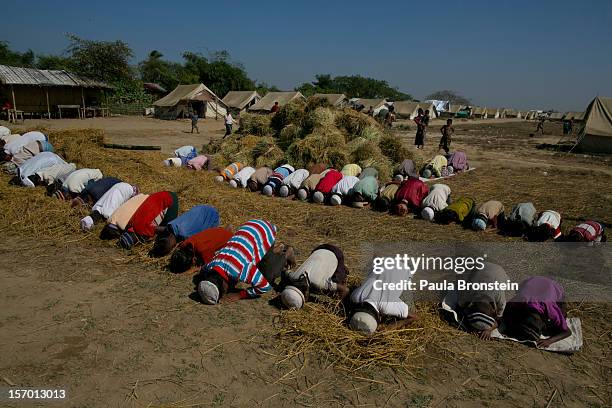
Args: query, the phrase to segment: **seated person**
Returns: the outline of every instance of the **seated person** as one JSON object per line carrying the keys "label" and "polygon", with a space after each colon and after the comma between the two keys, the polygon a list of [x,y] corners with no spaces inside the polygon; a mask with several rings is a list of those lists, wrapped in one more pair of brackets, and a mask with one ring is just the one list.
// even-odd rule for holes
{"label": "seated person", "polygon": [[416,170],[416,167],[413,161],[409,159],[406,159],[402,161],[394,175],[396,176],[398,175],[402,177],[402,180],[409,178],[418,178],[418,174]]}
{"label": "seated person", "polygon": [[133,215],[147,199],[150,195],[140,193],[129,199],[117,208],[108,219],[107,223],[100,233],[100,238],[104,240],[116,239],[120,237],[122,232],[125,231]]}
{"label": "seated person", "polygon": [[[202,268],[199,276],[195,279],[197,290],[204,304],[218,304],[221,300],[230,301],[256,298],[273,289],[257,266],[264,256],[275,244],[277,227],[267,221],[261,220],[250,220],[239,228],[227,244],[216,253],[212,261]],[[240,282],[249,285],[248,289],[235,292],[227,293]]]}
{"label": "seated person", "polygon": [[441,155],[436,155],[423,169],[421,173],[423,177],[428,179],[433,177],[437,178],[442,176],[442,171],[447,165],[447,160],[445,156]]}
{"label": "seated person", "polygon": [[362,170],[360,166],[356,164],[347,164],[342,168],[341,173],[345,176],[353,176],[357,177],[361,174]]}
{"label": "seated person", "polygon": [[295,169],[290,164],[285,164],[276,168],[273,173],[268,179],[262,190],[262,194],[267,196],[271,196],[277,193],[280,188],[285,177],[286,177],[293,173]]}
{"label": "seated person", "polygon": [[[477,333],[481,339],[490,339],[491,332],[498,327],[498,321],[500,321],[506,305],[506,296],[503,290],[470,289],[466,290],[458,291],[458,310],[462,318],[462,322],[468,329]],[[501,266],[490,263],[485,263],[485,267],[481,270],[475,269],[470,272],[467,277],[460,277],[471,283],[486,283],[505,282],[509,280],[508,276],[505,271]]]}
{"label": "seated person", "polygon": [[331,192],[331,196],[329,200],[331,205],[336,206],[342,204],[343,198],[349,194],[354,186],[359,182],[359,178],[355,176],[346,176],[345,174],[339,182],[334,185]]}
{"label": "seated person", "polygon": [[64,181],[61,186],[55,185],[56,189],[52,194],[57,198],[63,200],[74,198],[78,195],[85,189],[87,185],[103,178],[102,172],[98,169],[94,169],[82,168],[84,169],[79,169],[71,173]]}
{"label": "seated person", "polygon": [[442,224],[449,224],[453,222],[458,223],[464,223],[472,218],[472,214],[475,208],[475,201],[469,197],[460,197],[455,201],[437,214],[436,221]]}
{"label": "seated person", "polygon": [[573,242],[584,242],[593,243],[606,242],[607,238],[605,232],[605,228],[603,224],[595,221],[586,221],[581,223],[575,227],[571,230],[566,238],[566,241]]}
{"label": "seated person", "polygon": [[501,202],[494,200],[490,200],[477,206],[475,215],[472,221],[472,228],[477,231],[479,230],[484,231],[489,224],[493,228],[503,227],[504,219],[504,207]]}
{"label": "seated person", "polygon": [[512,211],[506,219],[504,227],[504,233],[513,236],[521,236],[527,232],[532,226],[535,220],[537,212],[532,202],[526,202],[524,203],[520,203],[513,207]]}
{"label": "seated person", "polygon": [[[518,292],[507,304],[503,316],[506,329],[504,334],[514,337],[520,340],[528,340],[535,341],[539,347],[546,348],[555,342],[570,336],[571,332],[568,327],[566,319],[566,308],[564,300],[564,291],[560,284],[547,277],[536,276],[527,279],[520,283]],[[549,338],[542,339],[542,335]]]}
{"label": "seated person", "polygon": [[341,299],[345,297],[348,293],[347,280],[349,272],[344,263],[344,255],[340,248],[330,244],[324,244],[315,248],[307,259],[299,268],[294,271],[289,271],[284,274],[281,284],[282,289],[281,296],[282,303],[289,309],[293,308],[297,309],[301,308],[308,299],[310,290],[320,293],[331,293],[338,294]]}
{"label": "seated person", "polygon": [[247,183],[249,190],[253,192],[261,191],[269,178],[272,174],[273,170],[268,167],[261,167],[256,170],[250,177]]}
{"label": "seated person", "polygon": [[155,237],[155,235],[161,232],[165,232],[165,226],[177,217],[179,208],[178,196],[174,192],[162,191],[151,194],[137,209],[130,220],[125,231],[119,238],[119,245],[125,249],[130,249],[135,245],[139,243],[145,242]]}
{"label": "seated person", "polygon": [[394,199],[393,212],[397,215],[404,216],[409,212],[416,212],[421,210],[422,202],[429,192],[428,186],[422,181],[417,178],[409,178],[400,184]]}
{"label": "seated person", "polygon": [[109,219],[111,216],[117,209],[131,198],[139,193],[139,188],[137,186],[122,182],[120,182],[112,186],[100,199],[96,201],[92,208],[91,214],[85,217],[81,220],[81,226],[82,230],[87,231],[91,230],[96,222]]}
{"label": "seated person", "polygon": [[328,170],[324,170],[323,172],[319,173],[311,173],[302,183],[296,194],[298,199],[302,201],[308,200],[313,195],[316,190],[316,187],[323,177],[327,174]]}
{"label": "seated person", "polygon": [[86,186],[71,202],[71,207],[86,206],[94,204],[109,190],[115,185],[121,182],[118,178],[112,177],[104,177],[100,179],[89,183]]}
{"label": "seated person", "polygon": [[422,204],[421,217],[425,220],[432,222],[435,218],[436,214],[443,210],[452,202],[451,197],[451,188],[444,184],[434,184],[431,188],[428,195],[423,200]]}
{"label": "seated person", "polygon": [[255,172],[255,168],[247,166],[242,169],[229,181],[229,185],[234,188],[242,187],[240,188],[246,188],[247,184],[251,177]]}
{"label": "seated person", "polygon": [[[389,210],[389,208],[395,197],[400,186],[402,181],[394,180],[389,182],[379,190],[378,196],[374,202],[374,209],[381,212],[385,212]],[[403,176],[399,176],[403,181]]]}
{"label": "seated person", "polygon": [[304,169],[298,169],[284,178],[281,186],[278,193],[282,197],[287,197],[291,196],[296,193],[304,181],[308,178],[310,174],[308,170]]}
{"label": "seated person", "polygon": [[547,210],[542,212],[530,230],[528,231],[527,236],[528,240],[534,242],[544,242],[550,239],[556,240],[559,239],[562,235],[560,228],[561,220],[561,216],[557,211]]}
{"label": "seated person", "polygon": [[225,246],[233,235],[231,228],[214,227],[202,231],[193,235],[181,242],[171,256],[169,268],[172,273],[181,273],[187,271],[195,272],[193,269],[207,264],[211,262],[216,252]]}
{"label": "seated person", "polygon": [[214,180],[218,182],[229,181],[244,167],[243,163],[235,162],[220,170],[219,171],[219,175]]}
{"label": "seated person", "polygon": [[401,298],[403,289],[389,290],[390,284],[398,286],[403,281],[408,281],[412,279],[410,271],[403,269],[384,269],[382,273],[378,274],[372,271],[361,285],[353,291],[350,297],[351,305],[349,324],[351,329],[367,334],[374,333],[382,324],[392,321],[386,328],[400,328],[408,325],[415,320],[416,315],[409,313],[409,307]]}
{"label": "seated person", "polygon": [[331,196],[333,187],[340,181],[343,177],[342,173],[334,169],[329,169],[316,185],[315,190],[312,196],[314,202],[319,203],[323,203]]}
{"label": "seated person", "polygon": [[194,207],[172,220],[168,222],[164,229],[158,232],[156,236],[154,245],[149,254],[151,257],[162,257],[170,253],[175,246],[193,235],[210,228],[219,226],[220,217],[217,208],[206,205],[200,205]]}

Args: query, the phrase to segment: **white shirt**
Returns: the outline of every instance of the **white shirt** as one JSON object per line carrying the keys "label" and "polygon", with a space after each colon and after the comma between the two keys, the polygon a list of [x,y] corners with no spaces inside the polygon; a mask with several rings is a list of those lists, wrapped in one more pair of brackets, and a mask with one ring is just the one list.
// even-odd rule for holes
{"label": "white shirt", "polygon": [[225,117],[225,124],[228,125],[232,125],[233,123],[233,118],[231,114],[227,114]]}
{"label": "white shirt", "polygon": [[352,189],[359,180],[359,178],[355,176],[344,176],[332,189],[332,194],[347,195],[351,189]]}
{"label": "white shirt", "polygon": [[134,194],[134,187],[130,184],[124,182],[120,182],[111,187],[95,204],[92,208],[92,212],[97,211],[106,219],[110,218],[114,211],[131,198]]}
{"label": "white shirt", "polygon": [[236,174],[233,178],[242,188],[245,188],[251,176],[255,173],[256,169],[252,167],[245,167]]}
{"label": "white shirt", "polygon": [[22,147],[29,143],[39,141],[46,141],[47,137],[43,133],[36,131],[32,131],[26,133],[17,139],[9,143],[4,146],[4,150],[8,153],[12,155],[16,154]]}
{"label": "white shirt", "polygon": [[447,200],[451,192],[451,188],[444,184],[434,184],[431,189],[428,195],[424,199],[422,203],[422,208],[429,207],[436,211],[441,211],[448,206]]}
{"label": "white shirt", "polygon": [[298,169],[283,179],[283,185],[286,185],[296,190],[300,187],[303,182],[309,175],[308,170],[304,169]]}
{"label": "white shirt", "polygon": [[318,249],[311,254],[308,258],[297,270],[289,272],[288,275],[292,280],[298,280],[302,275],[307,274],[309,280],[312,287],[319,291],[337,291],[337,284],[331,280],[332,277],[338,266],[338,260],[332,251],[325,249]]}
{"label": "white shirt", "polygon": [[90,180],[94,180],[95,181],[100,179],[103,177],[102,172],[98,169],[86,169],[80,169],[73,172],[67,177],[62,186],[69,191],[76,194],[81,193],[82,191]]}
{"label": "white shirt", "polygon": [[351,301],[356,304],[363,303],[367,303],[373,306],[377,310],[380,315],[402,318],[407,318],[409,310],[408,305],[400,299],[403,292],[401,289],[393,290],[382,290],[384,284],[389,283],[398,284],[404,281],[410,281],[412,278],[410,271],[402,269],[385,270],[380,274],[370,273],[362,285],[351,294]]}
{"label": "white shirt", "polygon": [[67,177],[68,175],[76,170],[76,167],[74,163],[67,164],[65,163],[59,163],[47,168],[40,170],[35,173],[48,185],[52,184],[55,180]]}
{"label": "white shirt", "polygon": [[545,224],[549,225],[554,229],[558,228],[561,222],[561,217],[559,213],[555,211],[551,210],[545,210],[536,222],[536,226],[540,226]]}

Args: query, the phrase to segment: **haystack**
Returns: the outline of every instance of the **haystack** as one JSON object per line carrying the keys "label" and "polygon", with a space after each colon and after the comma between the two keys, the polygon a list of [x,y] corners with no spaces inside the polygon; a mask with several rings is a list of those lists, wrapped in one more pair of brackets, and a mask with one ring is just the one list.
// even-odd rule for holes
{"label": "haystack", "polygon": [[348,163],[348,155],[344,135],[339,131],[333,127],[328,129],[318,131],[307,136],[303,139],[298,140],[289,146],[286,152],[286,157],[288,161],[296,167],[300,167],[304,168],[312,164],[319,163],[324,163],[332,167],[341,168],[344,164]]}
{"label": "haystack", "polygon": [[379,145],[381,151],[383,155],[389,158],[392,162],[396,163],[400,163],[406,159],[412,159],[412,152],[407,148],[403,144],[401,140],[398,136],[391,134],[385,134],[380,138]]}
{"label": "haystack", "polygon": [[291,124],[282,129],[280,133],[278,138],[278,142],[279,146],[283,149],[287,149],[290,145],[299,139],[303,137],[304,133],[303,129],[299,126]]}
{"label": "haystack", "polygon": [[271,119],[269,115],[265,115],[246,113],[242,113],[240,119],[240,126],[238,130],[238,133],[247,135],[248,134],[260,136],[265,136],[271,134],[270,123]]}
{"label": "haystack", "polygon": [[269,167],[273,168],[276,167],[284,161],[284,153],[275,142],[274,138],[270,137],[265,137],[260,139],[250,152],[251,159],[250,163],[252,163],[257,167]]}
{"label": "haystack", "polygon": [[379,128],[379,124],[372,118],[364,114],[349,108],[345,108],[337,113],[335,123],[337,127],[346,132],[349,139],[350,140],[357,136],[361,136],[362,132],[368,127]]}
{"label": "haystack", "polygon": [[307,117],[305,110],[305,102],[300,99],[296,99],[281,107],[281,108],[277,113],[272,116],[270,124],[273,131],[278,135],[282,130],[282,129],[289,125],[294,125],[303,127]]}

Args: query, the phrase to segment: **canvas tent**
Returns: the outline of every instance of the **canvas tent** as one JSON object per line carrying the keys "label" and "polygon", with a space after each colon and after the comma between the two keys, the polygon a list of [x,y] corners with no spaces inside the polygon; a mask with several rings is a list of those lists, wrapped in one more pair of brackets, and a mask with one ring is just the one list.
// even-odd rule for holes
{"label": "canvas tent", "polygon": [[292,91],[290,92],[269,92],[255,104],[248,109],[249,111],[256,112],[270,112],[275,103],[278,102],[281,107],[294,100],[299,99],[305,99],[301,93],[297,91]]}
{"label": "canvas tent", "polygon": [[486,118],[487,109],[483,107],[477,106],[472,106],[471,109],[471,116],[474,118],[479,119]]}
{"label": "canvas tent", "polygon": [[462,104],[458,104],[452,103],[449,106],[449,110],[448,112],[453,116],[457,114],[460,111],[464,110],[466,107],[466,106]]}
{"label": "canvas tent", "polygon": [[203,84],[192,84],[188,85],[178,85],[174,90],[164,97],[154,102],[155,110],[155,117],[168,120],[174,120],[180,117],[188,117],[192,111],[197,112],[200,117],[213,118],[223,117],[226,112],[226,106],[212,91]]}
{"label": "canvas tent", "polygon": [[318,93],[313,95],[314,98],[323,98],[325,99],[333,106],[341,108],[347,106],[348,102],[348,98],[343,94],[328,94]]}
{"label": "canvas tent", "polygon": [[222,101],[228,108],[239,111],[243,111],[247,109],[257,103],[262,97],[255,91],[229,91],[225,96]]}
{"label": "canvas tent", "polygon": [[551,120],[559,121],[563,119],[564,115],[563,113],[559,112],[552,112],[551,114],[550,112],[548,119]]}
{"label": "canvas tent", "polygon": [[578,147],[583,151],[602,153],[612,153],[612,98],[608,97],[596,97],[590,104],[585,112],[585,123],[578,136],[577,143]]}
{"label": "canvas tent", "polygon": [[398,119],[410,119],[410,120],[414,119],[417,115],[418,110],[419,106],[419,102],[409,101],[398,101],[393,103],[395,114]]}
{"label": "canvas tent", "polygon": [[575,121],[583,121],[584,119],[584,112],[570,111],[569,111],[564,114],[565,118],[569,120],[569,119],[574,118]]}
{"label": "canvas tent", "polygon": [[424,102],[419,102],[419,107],[424,110],[422,111],[429,110],[430,116],[430,118],[433,119],[438,118],[439,114],[435,106],[432,102],[428,102],[426,101]]}
{"label": "canvas tent", "polygon": [[363,107],[362,110],[365,114],[369,111],[370,105],[374,111],[374,116],[378,115],[378,114],[382,109],[387,108],[387,99],[369,99],[359,98],[355,100],[354,99],[353,104],[355,108]]}
{"label": "canvas tent", "polygon": [[486,117],[489,119],[496,119],[500,118],[500,110],[496,108],[487,108],[486,111]]}
{"label": "canvas tent", "polygon": [[450,101],[434,100],[426,100],[425,103],[432,103],[434,106],[439,116],[442,112],[445,112],[449,110],[450,106]]}
{"label": "canvas tent", "polygon": [[59,105],[69,105],[83,108],[94,106],[100,106],[105,95],[104,91],[113,87],[103,82],[93,80],[62,70],[44,70],[0,65],[0,102],[8,101],[14,109],[22,111],[27,114],[31,114],[50,117]]}

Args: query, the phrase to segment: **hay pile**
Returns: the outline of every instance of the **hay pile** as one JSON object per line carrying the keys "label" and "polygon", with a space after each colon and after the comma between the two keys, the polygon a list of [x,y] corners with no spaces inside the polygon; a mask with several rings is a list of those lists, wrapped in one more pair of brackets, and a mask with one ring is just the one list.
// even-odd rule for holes
{"label": "hay pile", "polygon": [[307,302],[303,309],[283,311],[274,322],[278,332],[279,344],[278,349],[282,350],[283,358],[289,358],[302,354],[314,353],[324,355],[337,366],[353,371],[376,367],[390,367],[408,369],[417,367],[426,349],[434,343],[453,337],[464,335],[438,318],[435,304],[416,303],[416,312],[419,317],[414,324],[404,328],[378,331],[368,336],[352,330],[347,326],[344,308],[336,304],[324,302]]}
{"label": "hay pile", "polygon": [[215,155],[216,163],[224,166],[236,160],[252,166],[260,167],[264,165],[272,167],[287,162],[298,168],[305,168],[316,163],[322,163],[338,169],[349,163],[357,163],[363,168],[376,167],[382,180],[390,178],[395,167],[403,160],[412,156],[397,136],[385,133],[377,121],[366,115],[351,109],[337,109],[331,106],[328,101],[322,98],[310,98],[305,101],[293,101],[283,106],[277,114],[269,115],[243,114],[238,134],[226,139],[204,146],[204,152]]}

